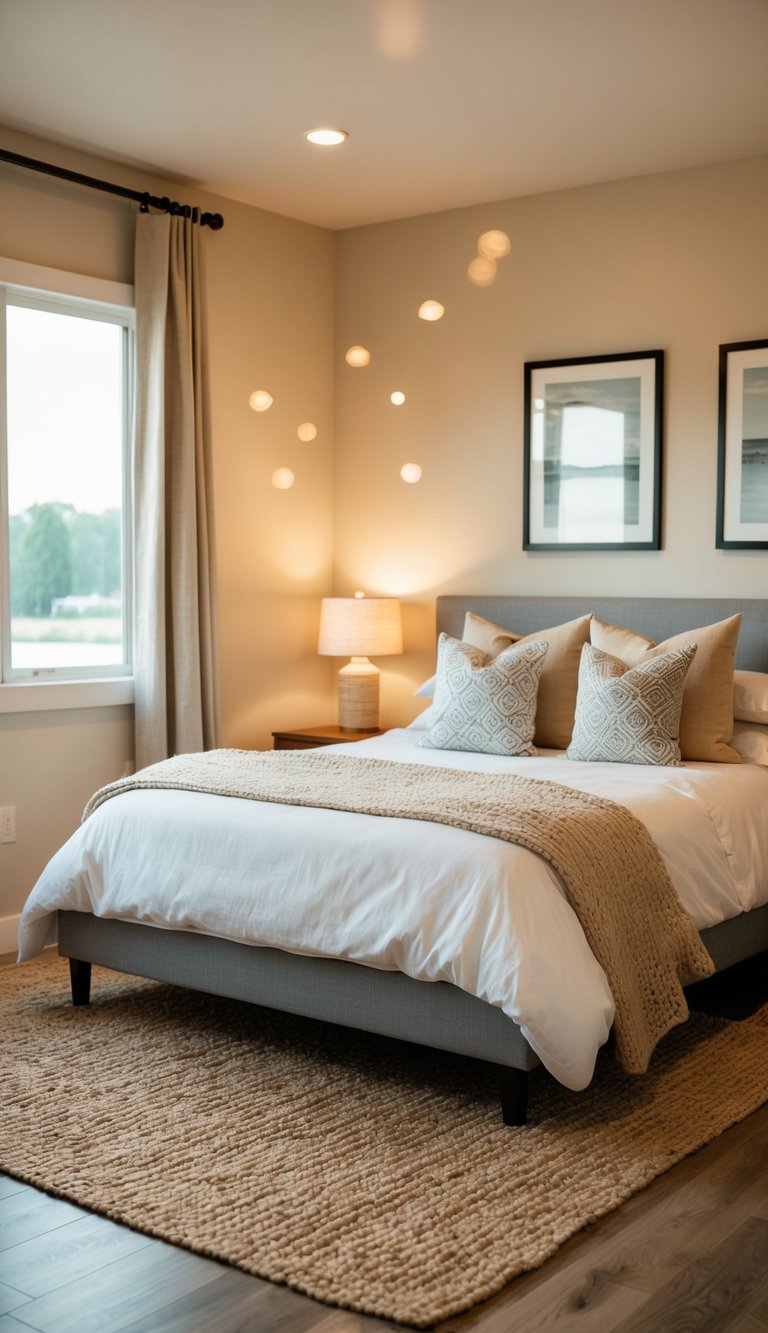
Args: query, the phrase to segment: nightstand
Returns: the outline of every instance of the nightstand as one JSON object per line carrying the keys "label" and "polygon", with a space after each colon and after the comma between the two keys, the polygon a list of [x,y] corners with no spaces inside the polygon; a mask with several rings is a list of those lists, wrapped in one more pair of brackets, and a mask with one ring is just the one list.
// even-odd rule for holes
{"label": "nightstand", "polygon": [[383,733],[379,732],[342,731],[338,726],[326,725],[326,726],[277,731],[273,732],[273,749],[278,750],[316,748],[335,744],[361,741]]}

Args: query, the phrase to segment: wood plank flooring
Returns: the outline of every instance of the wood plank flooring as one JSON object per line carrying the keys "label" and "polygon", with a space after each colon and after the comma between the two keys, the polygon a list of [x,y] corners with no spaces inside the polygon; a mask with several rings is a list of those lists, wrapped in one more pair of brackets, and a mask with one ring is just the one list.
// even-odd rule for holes
{"label": "wood plank flooring", "polygon": [[[438,1325],[437,1333],[695,1333],[768,1333],[768,1104],[662,1176],[612,1214],[578,1234],[538,1271],[519,1278],[492,1300]],[[401,1327],[394,1323],[328,1307],[286,1289],[139,1233],[0,1175],[0,1333],[192,1333],[374,1333]],[[768,955],[693,989],[695,1006],[741,1018],[768,997]]]}

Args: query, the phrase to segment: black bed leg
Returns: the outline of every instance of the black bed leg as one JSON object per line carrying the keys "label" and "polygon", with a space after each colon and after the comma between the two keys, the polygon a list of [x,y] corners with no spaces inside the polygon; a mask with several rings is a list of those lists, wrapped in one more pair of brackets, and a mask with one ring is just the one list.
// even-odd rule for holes
{"label": "black bed leg", "polygon": [[527,1116],[528,1081],[528,1071],[503,1066],[499,1066],[500,1084],[503,1124],[511,1126],[521,1126],[526,1124]]}
{"label": "black bed leg", "polygon": [[72,1002],[74,1006],[87,1005],[90,1000],[91,963],[71,958],[69,960],[71,987]]}

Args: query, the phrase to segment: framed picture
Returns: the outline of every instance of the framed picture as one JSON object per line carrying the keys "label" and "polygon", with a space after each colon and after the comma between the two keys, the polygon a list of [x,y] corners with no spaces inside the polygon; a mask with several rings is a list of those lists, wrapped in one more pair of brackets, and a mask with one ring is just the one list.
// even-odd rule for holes
{"label": "framed picture", "polygon": [[525,363],[524,550],[660,549],[660,527],[664,355],[663,350]]}
{"label": "framed picture", "polygon": [[720,345],[719,377],[718,504],[716,544],[718,548],[768,548],[768,340],[760,340]]}

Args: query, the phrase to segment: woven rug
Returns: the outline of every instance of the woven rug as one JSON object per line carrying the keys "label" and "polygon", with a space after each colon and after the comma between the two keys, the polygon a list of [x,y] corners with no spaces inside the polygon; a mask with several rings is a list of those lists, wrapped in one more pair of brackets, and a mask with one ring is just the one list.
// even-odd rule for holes
{"label": "woven rug", "polygon": [[542,1264],[571,1234],[603,1215],[768,1098],[768,1006],[741,1023],[697,1016],[665,1038],[646,1077],[625,1076],[608,1054],[587,1093],[569,1094],[540,1069],[531,1078],[530,1125],[515,1129],[502,1125],[493,1072],[476,1062],[95,969],[91,1007],[71,1008],[66,963],[53,959],[0,970],[3,1092],[0,1114],[0,1169],[138,1229],[338,1305],[424,1327],[468,1308],[499,1290],[515,1275]]}

